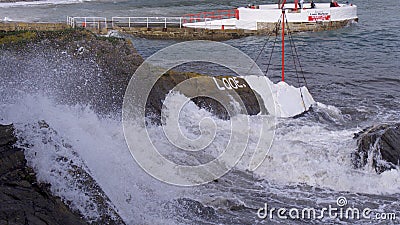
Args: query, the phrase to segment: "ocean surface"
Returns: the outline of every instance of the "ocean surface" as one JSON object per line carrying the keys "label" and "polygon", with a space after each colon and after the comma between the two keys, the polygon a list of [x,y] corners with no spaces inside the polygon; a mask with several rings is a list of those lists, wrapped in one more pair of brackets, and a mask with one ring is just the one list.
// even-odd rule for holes
{"label": "ocean surface", "polygon": [[[362,169],[354,169],[351,160],[351,154],[357,147],[353,135],[367,126],[400,121],[400,15],[400,2],[387,0],[375,1],[353,0],[358,7],[359,22],[339,30],[314,33],[298,33],[293,35],[310,92],[319,105],[310,112],[298,118],[279,119],[273,146],[263,164],[255,172],[249,172],[245,166],[239,165],[216,182],[194,187],[183,188],[163,183],[153,178],[142,170],[133,159],[125,143],[121,122],[118,115],[99,115],[84,104],[71,106],[58,102],[46,89],[54,83],[69,82],[54,78],[42,68],[34,67],[23,76],[18,67],[18,58],[12,57],[3,52],[0,56],[0,68],[2,79],[0,83],[0,119],[2,123],[12,122],[31,149],[26,151],[28,160],[37,172],[40,180],[51,183],[53,192],[69,202],[87,218],[95,221],[99,216],[85,192],[79,189],[73,177],[61,172],[67,167],[55,159],[60,155],[75,159],[76,163],[88,170],[108,196],[112,204],[127,224],[307,224],[311,223],[328,224],[399,224],[400,220],[349,219],[324,217],[316,220],[302,219],[258,218],[257,211],[267,203],[270,208],[310,208],[321,209],[330,205],[337,207],[337,198],[346,197],[348,207],[369,208],[375,213],[395,213],[400,219],[400,172],[395,170],[377,174],[369,165]],[[155,1],[62,1],[55,0],[18,3],[0,3],[0,19],[21,21],[64,21],[67,16],[179,16],[186,13],[230,8],[245,5],[246,1],[177,0]],[[211,148],[217,149],[226,142],[230,123],[216,118],[211,113],[189,103],[181,113],[180,125],[188,137],[197,133],[194,127],[201,118],[210,117],[221,127]],[[238,48],[255,60],[266,40],[267,46],[256,62],[263,71],[267,69],[274,37],[255,36],[223,42]],[[131,37],[135,47],[145,59],[161,49],[178,42],[166,40],[149,40]],[[278,43],[267,76],[274,82],[280,81],[280,49]],[[226,73],[216,67],[196,65],[183,69],[210,74]],[[172,152],[170,157],[183,157],[181,153],[173,153],[176,149],[164,139],[160,139],[157,145]],[[296,85],[297,81],[288,54],[287,82]],[[35,124],[44,119],[55,132],[43,132]],[[158,126],[151,126],[148,133],[154,137],[162,136],[163,129]],[[76,155],[68,152],[65,143],[74,149]],[[53,57],[53,62],[63,64],[62,60]],[[256,3],[274,3],[274,1],[252,1]],[[44,78],[46,85],[38,85]],[[37,55],[35,61],[45,56]],[[253,118],[255,127],[258,118]],[[176,93],[176,99],[183,97]]]}

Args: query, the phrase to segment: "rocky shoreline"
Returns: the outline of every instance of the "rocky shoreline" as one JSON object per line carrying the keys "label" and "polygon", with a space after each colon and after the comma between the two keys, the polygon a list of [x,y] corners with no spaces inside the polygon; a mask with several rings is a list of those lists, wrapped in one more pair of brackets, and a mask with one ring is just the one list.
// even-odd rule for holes
{"label": "rocky shoreline", "polygon": [[[25,74],[25,70],[36,69],[43,69],[47,74],[49,70],[75,70],[60,77],[61,81],[51,80],[46,91],[60,102],[67,105],[84,104],[91,105],[94,110],[102,114],[106,114],[119,110],[126,85],[133,73],[143,60],[129,41],[123,39],[98,37],[86,30],[77,30],[67,29],[56,31],[21,31],[0,33],[0,44],[2,53],[6,57],[11,57],[17,56],[16,63],[19,65],[3,65],[2,69],[6,71],[2,76],[4,80],[13,80],[7,74],[14,77],[17,73],[21,80],[35,80],[30,72]],[[0,139],[2,144],[0,158],[0,172],[2,179],[0,194],[0,202],[7,202],[0,205],[0,224],[125,224],[109,201],[107,196],[85,168],[81,168],[71,160],[60,156],[55,163],[68,161],[72,164],[66,166],[68,179],[75,179],[76,187],[91,201],[87,207],[94,207],[99,216],[95,218],[86,218],[75,209],[68,208],[74,203],[51,194],[51,185],[38,181],[32,168],[27,166],[26,155],[29,145],[25,146],[23,150],[14,147],[18,140],[14,134],[14,128],[10,126],[1,126]],[[41,133],[45,142],[51,142],[51,135],[58,133],[44,121],[33,121],[31,125]],[[73,154],[76,154],[72,146],[60,146],[66,148]],[[50,76],[38,81],[37,85],[54,77]],[[83,90],[81,86],[85,81],[89,83]],[[35,61],[39,56],[45,57],[41,60]],[[52,69],[46,67],[57,66]],[[91,75],[90,79],[84,75]],[[15,173],[15,176],[7,176]],[[20,140],[23,144],[25,140]],[[66,64],[62,63],[69,60]],[[16,90],[20,88],[16,86]]]}
{"label": "rocky shoreline", "polygon": [[[45,85],[49,94],[62,104],[73,105],[79,104],[90,105],[92,109],[99,113],[104,115],[119,113],[122,106],[123,97],[127,85],[131,77],[143,60],[137,52],[130,41],[125,39],[100,37],[86,30],[67,29],[59,31],[24,31],[0,33],[1,52],[10,57],[18,56],[18,65],[4,65],[5,70],[10,72],[5,74],[19,75],[22,80],[34,80],[31,73],[25,74],[25,70],[32,66],[44,71],[58,71],[67,68],[76,72],[64,74],[60,77],[62,83],[55,79],[55,74],[48,77],[44,74],[39,75],[39,82],[47,82],[46,78],[51,80],[49,85]],[[101,218],[90,224],[124,224],[121,219],[108,203],[108,199],[94,179],[82,169],[71,164],[71,174],[80,174],[79,179],[86,178],[78,182],[83,184],[81,188],[92,198],[100,210]],[[160,118],[162,103],[171,88],[184,80],[204,75],[196,73],[169,71],[157,82],[150,94],[146,112],[156,116],[154,122],[159,124]],[[260,110],[255,93],[248,88],[244,88],[237,92],[245,103],[250,114],[257,114]],[[199,96],[194,102],[199,106],[208,109],[220,117],[227,118],[226,110],[214,100]],[[33,121],[40,133],[57,133],[44,121]],[[51,196],[49,184],[39,184],[36,179],[29,182],[36,183],[36,190],[45,192],[47,196]],[[6,142],[10,149],[18,140],[10,133],[0,133],[6,140],[13,139]],[[31,209],[18,207],[18,202],[9,202],[9,207],[17,207],[14,213],[23,214]],[[85,222],[80,216],[69,210],[70,215],[75,215],[78,220],[70,219],[71,224],[80,224]],[[27,168],[23,150],[18,148],[18,155],[20,160],[24,160],[23,168]],[[8,221],[9,215],[0,213],[0,220]],[[69,224],[53,220],[49,220],[48,224]],[[7,162],[11,160],[0,154],[0,160]],[[214,83],[206,83],[207,87],[217,89]],[[31,58],[43,57],[44,64]],[[8,196],[0,196],[0,201],[7,200]],[[65,65],[56,66],[59,63],[64,63],[70,61]],[[44,214],[50,214],[53,212],[47,212],[44,208]],[[55,62],[49,62],[55,59],[62,59]],[[81,88],[82,83],[85,83],[85,88]],[[59,198],[52,196],[57,200],[62,203]],[[2,77],[7,80],[13,77]],[[12,177],[17,181],[21,178]],[[25,62],[29,67],[24,68]],[[49,207],[49,211],[56,207]],[[37,87],[29,86],[29,89]],[[73,152],[73,146],[69,147]],[[13,183],[9,179],[7,183]],[[12,126],[7,128],[12,130]],[[33,173],[32,169],[28,170]],[[18,81],[14,82],[18,85]]]}
{"label": "rocky shoreline", "polygon": [[62,202],[60,198],[52,195],[47,184],[38,183],[35,172],[31,168],[27,166],[23,150],[13,146],[18,141],[14,134],[14,129],[12,125],[0,125],[0,216],[0,224],[49,224],[72,225],[87,224],[80,215],[72,211]]}
{"label": "rocky shoreline", "polygon": [[385,171],[393,169],[397,169],[400,164],[400,123],[394,123],[390,124],[383,124],[374,126],[367,128],[360,132],[356,134],[354,138],[357,140],[357,144],[358,148],[353,155],[353,163],[356,168],[362,168],[369,164],[377,173],[381,173]]}

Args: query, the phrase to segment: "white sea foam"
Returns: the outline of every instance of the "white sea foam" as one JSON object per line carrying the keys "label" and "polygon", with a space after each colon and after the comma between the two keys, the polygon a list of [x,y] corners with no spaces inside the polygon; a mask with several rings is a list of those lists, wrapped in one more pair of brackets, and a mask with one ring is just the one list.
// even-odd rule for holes
{"label": "white sea foam", "polygon": [[399,181],[400,177],[400,172],[396,170],[385,172],[379,175],[375,172],[373,168],[367,166],[363,169],[354,169],[351,160],[351,153],[357,148],[356,142],[352,137],[358,130],[333,130],[318,124],[312,124],[294,125],[289,121],[285,120],[281,120],[277,131],[276,138],[272,147],[266,160],[256,173],[260,178],[275,182],[279,184],[305,184],[313,186],[332,189],[336,191],[347,191],[355,193],[386,194],[399,193],[400,189]]}
{"label": "white sea foam", "polygon": [[[100,216],[92,201],[87,197],[85,191],[77,189],[76,179],[68,174],[70,167],[66,162],[56,160],[63,156],[82,168],[86,168],[89,173],[97,182],[109,198],[121,216],[127,224],[138,223],[160,223],[165,221],[165,217],[161,216],[162,204],[169,200],[179,197],[179,193],[175,188],[162,183],[155,180],[137,166],[126,146],[120,121],[110,118],[99,118],[89,107],[57,105],[46,97],[39,96],[28,96],[11,105],[3,106],[0,112],[2,116],[2,123],[9,123],[13,122],[18,132],[19,137],[24,139],[24,143],[30,145],[26,150],[26,156],[30,165],[34,167],[40,181],[46,182],[52,185],[51,189],[56,195],[61,196],[64,200],[73,202],[72,207],[81,211],[88,220],[95,220]],[[54,132],[49,133],[37,127],[37,121],[45,120]],[[75,156],[72,151],[76,152]]]}
{"label": "white sea foam", "polygon": [[9,22],[14,21],[12,19],[8,17],[4,17],[3,19],[0,19],[0,21],[7,22]]}
{"label": "white sea foam", "polygon": [[[305,184],[318,187],[332,189],[336,191],[347,191],[360,193],[383,194],[398,193],[400,190],[400,172],[396,170],[385,172],[379,175],[371,168],[367,167],[363,169],[354,169],[351,160],[351,154],[357,148],[356,142],[353,138],[354,133],[358,132],[358,129],[342,130],[333,130],[329,126],[314,122],[304,123],[301,118],[298,119],[283,119],[279,120],[277,131],[273,145],[265,161],[254,173],[260,178],[283,185],[290,184]],[[251,116],[249,146],[244,157],[237,167],[245,171],[248,167],[245,161],[251,157],[252,152],[257,140],[255,137],[261,126],[259,116]],[[332,106],[319,103],[315,106],[318,110],[323,111],[332,118],[339,121],[344,119],[339,109]],[[183,113],[183,119],[180,124],[185,127],[190,124],[190,120],[193,119],[193,115],[201,114],[205,117],[210,117],[206,112],[195,107],[191,107],[189,111]],[[217,136],[216,143],[211,144],[210,149],[214,149],[222,143],[218,138],[228,136],[229,127],[219,128],[220,133]],[[214,118],[218,126],[230,126],[230,124],[223,122],[216,118]],[[219,151],[209,151],[213,154],[217,154]]]}
{"label": "white sea foam", "polygon": [[[162,204],[172,200],[190,194],[192,190],[167,185],[154,179],[143,171],[134,161],[125,143],[120,121],[112,118],[101,118],[88,107],[59,105],[40,95],[26,97],[1,107],[2,123],[13,122],[25,142],[30,145],[27,149],[27,159],[37,172],[39,180],[50,183],[53,192],[68,201],[72,201],[74,207],[93,220],[98,216],[95,208],[89,206],[91,202],[82,190],[75,189],[74,178],[64,173],[68,168],[67,164],[57,161],[58,156],[64,156],[85,169],[98,183],[126,223],[150,223],[165,223],[165,218],[162,214]],[[356,146],[352,137],[355,130],[339,130],[333,131],[325,125],[314,123],[306,124],[300,119],[284,119],[279,122],[274,144],[263,164],[254,172],[257,176],[272,183],[283,184],[305,184],[334,190],[376,194],[387,193],[398,193],[400,189],[400,173],[396,171],[388,171],[378,175],[367,168],[363,170],[353,169],[350,160],[350,155]],[[202,117],[212,118],[217,126],[216,138],[206,149],[203,158],[211,159],[221,153],[229,140],[231,122],[219,119],[190,102],[182,109],[180,116],[180,124],[182,132],[189,137],[196,138],[200,133],[196,126]],[[156,138],[155,145],[164,151],[170,158],[191,164],[202,163],[198,156],[180,152],[163,137],[163,128],[155,125],[148,128],[149,135]],[[244,158],[248,157],[256,141],[255,135],[260,127],[258,121],[260,116],[251,116],[250,146]],[[35,125],[41,120],[45,120],[55,132],[45,133]],[[237,165],[237,169],[247,170],[248,165],[242,162]],[[147,130],[139,127],[136,132],[140,135]],[[181,94],[174,94],[178,98],[183,98]],[[76,153],[72,154],[71,149]]]}

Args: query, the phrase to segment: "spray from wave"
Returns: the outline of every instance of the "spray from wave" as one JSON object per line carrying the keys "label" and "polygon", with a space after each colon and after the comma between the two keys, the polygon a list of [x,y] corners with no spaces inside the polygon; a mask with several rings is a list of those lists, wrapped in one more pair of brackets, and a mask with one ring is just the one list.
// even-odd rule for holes
{"label": "spray from wave", "polygon": [[[114,219],[120,216],[125,223],[165,223],[167,218],[172,223],[177,223],[176,219],[166,214],[187,214],[180,218],[179,222],[197,221],[197,218],[188,218],[186,207],[190,210],[200,209],[204,216],[213,216],[222,221],[229,222],[217,216],[218,210],[245,209],[254,209],[260,201],[265,201],[265,193],[276,194],[276,201],[290,188],[297,190],[301,198],[318,188],[326,189],[327,195],[311,200],[317,202],[341,191],[372,194],[397,193],[400,188],[399,173],[393,169],[378,175],[367,168],[360,170],[353,169],[350,159],[350,154],[356,147],[352,135],[356,130],[331,128],[347,120],[339,110],[330,106],[318,105],[315,111],[298,118],[283,119],[279,121],[274,145],[263,164],[253,173],[247,172],[247,165],[239,163],[235,169],[225,177],[205,186],[191,189],[174,187],[155,180],[147,174],[136,164],[125,143],[117,105],[121,103],[120,88],[112,85],[109,79],[110,74],[99,65],[95,58],[89,57],[92,50],[80,42],[76,46],[59,49],[51,48],[45,41],[26,51],[3,50],[0,59],[3,78],[0,82],[1,88],[1,119],[3,123],[14,123],[20,141],[19,145],[25,150],[27,160],[37,173],[40,181],[50,183],[52,192],[59,196],[72,207],[80,212],[90,221],[101,221],[105,217]],[[194,139],[201,134],[198,124],[203,118],[211,118],[218,127],[215,138],[207,150],[201,154],[182,153],[165,138],[162,126],[153,124],[148,127],[149,135],[158,139],[155,144],[172,160],[191,164],[202,163],[216,157],[225,146],[230,134],[230,121],[220,119],[208,111],[200,108],[189,100],[179,116],[181,130],[185,135]],[[250,116],[252,128],[257,132],[261,115]],[[187,100],[181,93],[171,93],[171,102]],[[258,138],[250,131],[249,143],[250,149]],[[297,197],[293,194],[286,193],[288,204]],[[139,136],[148,131],[142,127],[137,127],[136,131]],[[255,193],[260,196],[251,198],[245,193]],[[77,51],[83,46],[87,51]],[[213,207],[204,207],[199,202]],[[306,190],[310,186],[314,188]]]}

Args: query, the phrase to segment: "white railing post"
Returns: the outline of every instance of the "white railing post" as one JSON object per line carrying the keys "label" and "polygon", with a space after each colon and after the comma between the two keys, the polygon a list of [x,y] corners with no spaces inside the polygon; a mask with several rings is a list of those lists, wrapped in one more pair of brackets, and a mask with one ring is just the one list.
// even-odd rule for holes
{"label": "white railing post", "polygon": [[[77,23],[79,27],[90,28],[94,28],[101,29],[105,28],[108,29],[111,25],[112,29],[116,26],[123,26],[131,28],[137,23],[150,29],[151,25],[162,27],[166,29],[169,24],[173,24],[178,25],[180,29],[183,27],[184,17],[112,17],[110,26],[108,24],[108,21],[106,17],[75,17],[67,16],[67,21],[66,19],[67,24],[74,28],[75,28]],[[209,22],[207,18],[196,18],[196,20],[200,20],[205,22],[207,26],[211,24],[206,23]],[[125,24],[126,21],[129,24]],[[102,25],[104,22],[104,26]]]}

